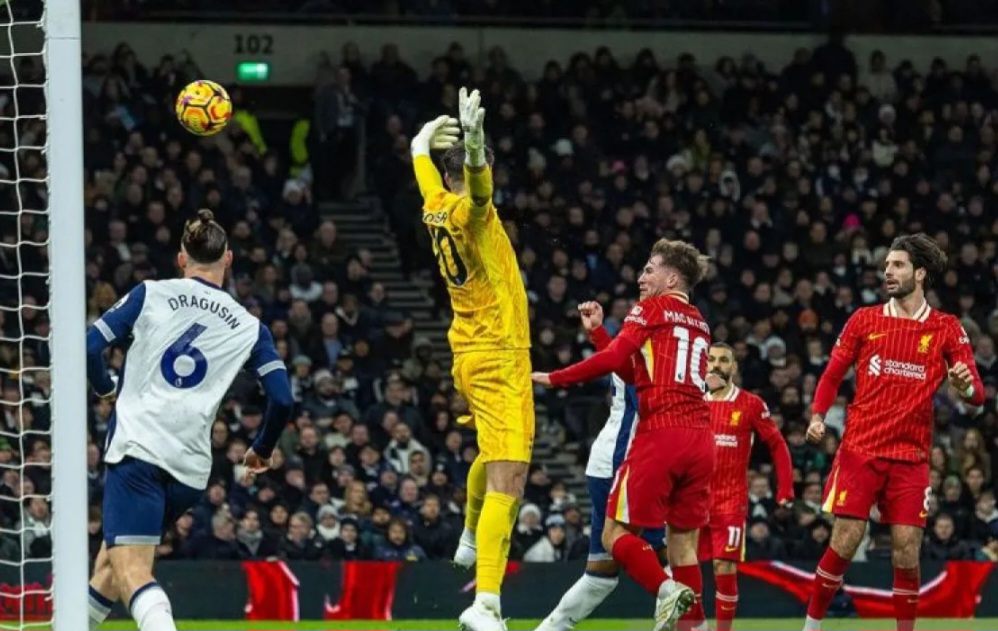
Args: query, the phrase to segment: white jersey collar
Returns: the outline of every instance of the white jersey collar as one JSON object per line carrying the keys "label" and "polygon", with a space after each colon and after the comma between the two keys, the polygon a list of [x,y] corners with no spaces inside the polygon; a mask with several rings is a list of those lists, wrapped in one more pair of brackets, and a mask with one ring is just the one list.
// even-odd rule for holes
{"label": "white jersey collar", "polygon": [[741,389],[736,386],[732,386],[731,390],[723,398],[719,399],[714,399],[710,393],[705,393],[704,398],[709,402],[733,402],[737,397]]}
{"label": "white jersey collar", "polygon": [[[900,311],[897,307],[895,300],[893,298],[884,304],[882,314],[887,317],[907,319]],[[931,309],[926,299],[923,302],[911,317],[911,319],[920,322],[925,322],[929,317]]]}

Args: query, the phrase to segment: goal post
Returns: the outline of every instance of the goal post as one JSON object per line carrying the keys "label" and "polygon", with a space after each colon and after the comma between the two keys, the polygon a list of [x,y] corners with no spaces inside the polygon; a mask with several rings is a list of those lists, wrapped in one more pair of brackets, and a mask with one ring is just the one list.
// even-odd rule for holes
{"label": "goal post", "polygon": [[53,519],[52,523],[53,627],[55,631],[82,631],[87,629],[89,558],[87,530],[88,508],[87,475],[87,402],[85,331],[86,319],[84,217],[82,77],[80,0],[45,0],[42,22],[45,36],[44,56],[46,79],[44,87],[47,123],[46,152],[48,183],[51,345],[52,369],[52,467]]}

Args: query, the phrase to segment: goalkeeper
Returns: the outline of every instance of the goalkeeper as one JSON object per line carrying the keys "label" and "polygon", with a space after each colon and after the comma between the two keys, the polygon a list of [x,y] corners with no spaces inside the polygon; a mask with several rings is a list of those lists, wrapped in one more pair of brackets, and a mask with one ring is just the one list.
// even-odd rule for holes
{"label": "goalkeeper", "polygon": [[[411,142],[414,170],[424,202],[422,219],[430,233],[434,255],[449,292],[454,316],[448,335],[454,357],[453,374],[455,386],[469,404],[470,419],[464,419],[476,427],[480,454],[473,464],[468,477],[466,524],[454,562],[467,568],[476,563],[477,594],[473,605],[460,615],[461,627],[472,631],[496,631],[505,629],[500,606],[500,590],[534,439],[534,408],[530,369],[527,298],[515,254],[492,201],[491,151],[484,145],[484,109],[480,107],[480,93],[462,88],[459,94],[460,122],[444,115],[426,124]],[[431,149],[443,150],[444,181],[429,156]],[[463,130],[463,144],[457,141]]]}

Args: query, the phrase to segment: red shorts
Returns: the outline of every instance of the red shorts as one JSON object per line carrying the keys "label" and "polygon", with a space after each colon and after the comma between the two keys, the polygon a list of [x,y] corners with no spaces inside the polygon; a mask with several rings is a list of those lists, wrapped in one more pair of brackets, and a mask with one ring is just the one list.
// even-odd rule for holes
{"label": "red shorts", "polygon": [[732,515],[711,514],[708,525],[700,529],[697,558],[700,562],[713,559],[737,562],[744,562],[745,546],[745,514]]}
{"label": "red shorts", "polygon": [[925,527],[931,494],[928,463],[899,461],[867,456],[840,449],[837,455],[829,478],[826,485],[822,510],[840,516],[868,520],[873,504],[878,506],[881,523]]}
{"label": "red shorts", "polygon": [[707,428],[664,428],[636,434],[627,457],[617,471],[607,504],[607,516],[617,522],[644,528],[660,528],[666,523],[679,530],[692,530],[704,526],[708,520],[710,505],[710,484],[716,456],[716,448],[712,432]]}

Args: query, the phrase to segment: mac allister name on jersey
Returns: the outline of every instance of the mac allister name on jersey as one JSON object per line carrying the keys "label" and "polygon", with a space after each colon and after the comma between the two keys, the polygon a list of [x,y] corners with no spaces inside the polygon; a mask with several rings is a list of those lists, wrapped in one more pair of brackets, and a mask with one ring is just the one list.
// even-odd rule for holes
{"label": "mac allister name on jersey", "polygon": [[105,460],[114,464],[129,456],[157,465],[188,486],[205,489],[211,469],[210,428],[222,399],[243,366],[254,371],[258,377],[286,368],[277,354],[270,331],[221,288],[196,278],[143,282],[92,325],[110,343],[132,336],[132,340],[117,385],[117,400],[108,435]]}
{"label": "mac allister name on jersey", "polygon": [[586,470],[586,476],[597,478],[612,478],[625,457],[633,439],[637,421],[638,400],[635,386],[626,384],[618,375],[611,374],[612,384],[610,413],[606,423],[598,435],[592,446]]}

